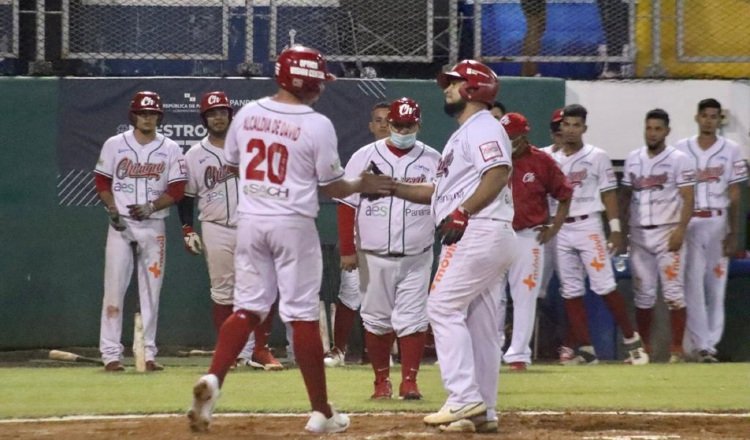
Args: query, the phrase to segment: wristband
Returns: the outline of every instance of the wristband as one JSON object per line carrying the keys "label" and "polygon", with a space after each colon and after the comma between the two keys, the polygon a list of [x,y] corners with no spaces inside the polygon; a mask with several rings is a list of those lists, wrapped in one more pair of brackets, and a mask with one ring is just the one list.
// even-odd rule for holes
{"label": "wristband", "polygon": [[620,220],[616,218],[614,219],[609,220],[609,224],[610,232],[621,232],[621,227]]}

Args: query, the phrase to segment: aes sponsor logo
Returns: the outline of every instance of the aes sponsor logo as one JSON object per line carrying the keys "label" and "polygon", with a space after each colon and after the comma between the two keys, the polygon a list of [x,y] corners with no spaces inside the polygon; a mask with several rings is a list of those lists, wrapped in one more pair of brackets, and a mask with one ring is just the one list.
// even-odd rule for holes
{"label": "aes sponsor logo", "polygon": [[388,206],[382,204],[379,205],[368,205],[365,209],[365,216],[372,217],[383,217],[388,216],[389,210]]}
{"label": "aes sponsor logo", "polygon": [[113,191],[115,192],[128,193],[126,194],[134,193],[135,189],[135,185],[132,183],[114,182],[112,186]]}

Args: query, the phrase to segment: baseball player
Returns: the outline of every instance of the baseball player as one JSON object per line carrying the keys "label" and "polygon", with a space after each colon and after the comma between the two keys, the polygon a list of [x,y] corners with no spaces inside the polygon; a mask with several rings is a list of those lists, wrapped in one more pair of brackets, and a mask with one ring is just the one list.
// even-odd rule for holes
{"label": "baseball player", "polygon": [[657,285],[661,283],[664,300],[670,312],[671,336],[669,363],[678,363],[683,361],[682,346],[686,317],[684,289],[685,247],[683,243],[687,226],[692,216],[695,167],[686,154],[665,143],[670,131],[668,114],[663,109],[653,109],[646,114],[645,125],[645,137],[646,145],[631,152],[625,162],[622,182],[624,206],[629,206],[629,220],[625,221],[629,228],[630,252],[638,331],[642,338],[646,351],[650,354],[650,332],[654,305],[657,297]]}
{"label": "baseball player", "polygon": [[[617,289],[613,269],[610,263],[610,252],[619,253],[624,249],[616,196],[617,180],[609,158],[604,150],[583,142],[583,134],[586,130],[587,111],[582,105],[572,104],[563,109],[561,126],[564,146],[553,155],[574,189],[568,216],[557,237],[557,272],[560,276],[562,297],[564,298],[571,340],[575,346],[575,357],[563,363],[567,365],[598,363],[598,359],[590,340],[583,297],[585,293],[585,277],[589,277],[590,289],[601,296],[623,334],[630,364],[643,365],[649,362],[648,354],[644,351],[640,337],[634,330],[628,317],[624,299]],[[608,242],[605,236],[601,216],[604,209],[609,220],[610,235]]]}
{"label": "baseball player", "polygon": [[344,198],[357,191],[383,195],[391,194],[395,185],[390,177],[365,174],[356,179],[345,179],[338,155],[336,135],[331,121],[311,108],[323,92],[325,83],[336,78],[327,71],[324,55],[314,49],[296,45],[283,51],[277,58],[275,77],[279,87],[275,95],[246,104],[236,114],[227,134],[224,155],[230,169],[239,176],[239,195],[235,273],[234,312],[222,326],[209,372],[200,378],[193,389],[193,404],[188,413],[191,429],[204,432],[208,428],[223,380],[252,331],[267,315],[278,294],[280,315],[283,321],[292,323],[295,357],[303,377],[313,412],[304,429],[314,433],[343,432],[349,427],[349,417],[336,412],[328,403],[323,348],[319,332],[319,293],[322,279],[322,255],[315,219],[318,212],[318,187],[327,197]]}
{"label": "baseball player", "polygon": [[[529,143],[527,135],[531,130],[526,119],[521,113],[507,113],[500,120],[511,141],[512,151],[513,173],[511,179],[514,207],[513,227],[517,236],[517,258],[509,265],[508,282],[513,303],[513,329],[511,343],[503,358],[513,371],[524,371],[531,362],[531,354],[530,343],[534,328],[537,300],[542,282],[542,274],[546,242],[550,242],[560,229],[567,215],[573,191],[565,176],[552,158]],[[548,196],[559,202],[552,223],[548,225],[549,213]],[[505,296],[505,285],[501,285],[501,294]],[[503,311],[501,309],[501,322],[504,322]]]}
{"label": "baseball player", "polygon": [[492,116],[489,111],[499,87],[498,78],[488,66],[473,60],[462,60],[450,70],[438,76],[438,84],[444,91],[446,113],[457,119],[459,126],[445,144],[434,183],[397,183],[395,196],[417,203],[430,203],[442,246],[438,269],[433,279],[427,306],[428,317],[434,333],[443,384],[448,394],[447,401],[439,411],[424,417],[425,424],[438,426],[447,431],[497,432],[496,405],[500,363],[498,324],[499,295],[494,294],[514,256],[516,238],[512,228],[513,202],[508,183],[511,169],[510,142],[503,128]]}
{"label": "baseball player", "polygon": [[[373,399],[391,399],[392,387],[389,377],[390,349],[397,337],[401,350],[402,379],[399,389],[399,397],[409,400],[421,399],[416,379],[425,344],[427,326],[426,303],[433,258],[432,249],[434,238],[431,213],[429,207],[389,197],[383,198],[361,197],[357,193],[342,201],[356,211],[357,247],[358,251],[355,262],[359,267],[362,302],[361,314],[365,329],[365,343],[375,376]],[[405,182],[431,182],[434,178],[440,156],[438,152],[416,139],[421,123],[421,108],[415,100],[406,97],[391,102],[388,114],[390,136],[362,147],[351,158],[346,167],[347,177],[354,177],[366,170],[371,169]],[[353,241],[353,230],[349,228],[340,231],[349,235],[344,242]]]}
{"label": "baseball player", "polygon": [[[337,208],[341,277],[338,301],[335,312],[333,337],[334,345],[326,355],[324,361],[327,367],[344,366],[347,349],[347,342],[355,321],[356,314],[361,304],[360,294],[359,273],[353,231],[355,221],[356,209],[344,203],[338,203]],[[388,118],[390,103],[383,101],[375,104],[371,111],[371,120],[368,125],[369,130],[376,141],[390,137]]]}
{"label": "baseball player", "polygon": [[688,226],[686,238],[687,249],[685,299],[687,306],[687,328],[686,350],[691,351],[699,362],[716,363],[716,346],[721,339],[724,326],[724,301],[727,277],[728,259],[736,251],[739,223],[740,183],[748,180],[746,164],[742,158],[738,144],[717,134],[721,121],[721,105],[716,99],[704,99],[698,103],[698,112],[695,118],[699,128],[699,134],[679,141],[675,147],[686,153],[692,160],[697,173],[697,177],[692,218]]}
{"label": "baseball player", "polygon": [[[233,313],[234,265],[234,254],[236,238],[237,176],[229,173],[223,151],[227,131],[232,118],[233,110],[225,93],[220,90],[203,94],[200,104],[200,116],[209,134],[186,151],[185,158],[189,178],[185,190],[185,197],[178,205],[185,247],[193,255],[205,254],[211,284],[212,318],[217,335],[222,323]],[[255,338],[250,343],[249,365],[266,370],[280,370],[284,367],[274,357],[266,345],[274,314],[270,314],[254,332]],[[194,198],[198,198],[199,216],[203,238],[193,229]]]}
{"label": "baseball player", "polygon": [[[183,197],[187,177],[185,164],[180,147],[174,141],[156,132],[163,118],[163,109],[160,96],[152,91],[140,91],[135,94],[129,106],[129,120],[133,128],[110,138],[104,143],[94,171],[96,189],[109,214],[112,227],[108,229],[105,257],[105,271],[104,294],[101,318],[100,349],[106,372],[124,371],[122,363],[123,347],[121,343],[123,302],[134,265],[137,266],[141,317],[143,321],[146,371],[158,371],[164,368],[154,360],[157,353],[156,337],[159,299],[165,267],[166,239],[164,221],[169,212],[167,208]],[[137,257],[134,261],[131,245],[137,248]]]}
{"label": "baseball player", "polygon": [[[545,298],[549,289],[549,284],[556,269],[556,235],[544,244],[544,258],[541,284],[539,294],[539,298]],[[564,144],[560,127],[562,120],[562,107],[553,111],[549,125],[550,129],[550,136],[553,143],[547,146],[540,148],[540,150],[550,155],[563,148]],[[569,361],[575,357],[575,352],[569,339],[569,332],[563,330],[564,335],[563,340],[563,344],[558,348],[559,356],[559,361],[562,363]],[[548,197],[550,215],[554,216],[557,209],[557,202],[554,198]]]}

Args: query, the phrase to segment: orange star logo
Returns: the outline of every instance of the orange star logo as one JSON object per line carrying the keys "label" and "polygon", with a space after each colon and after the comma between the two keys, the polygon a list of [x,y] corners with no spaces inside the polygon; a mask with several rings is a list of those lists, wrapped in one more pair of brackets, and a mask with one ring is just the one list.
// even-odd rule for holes
{"label": "orange star logo", "polygon": [[667,266],[664,270],[664,273],[667,278],[667,280],[671,281],[676,279],[678,274],[673,266],[669,265],[671,266]]}
{"label": "orange star logo", "polygon": [[160,276],[161,272],[160,268],[159,267],[158,262],[154,262],[154,264],[148,268],[148,271],[152,273],[154,277],[154,278],[158,278]]}
{"label": "orange star logo", "polygon": [[716,278],[721,278],[724,274],[725,272],[721,264],[717,264],[713,270],[714,274],[715,274]]}
{"label": "orange star logo", "polygon": [[528,289],[531,290],[536,286],[536,282],[534,280],[533,275],[529,274],[526,278],[524,278],[522,282],[527,285]]}
{"label": "orange star logo", "polygon": [[597,272],[602,271],[600,270],[604,268],[604,264],[598,260],[599,259],[595,257],[590,264],[590,266],[594,268]]}

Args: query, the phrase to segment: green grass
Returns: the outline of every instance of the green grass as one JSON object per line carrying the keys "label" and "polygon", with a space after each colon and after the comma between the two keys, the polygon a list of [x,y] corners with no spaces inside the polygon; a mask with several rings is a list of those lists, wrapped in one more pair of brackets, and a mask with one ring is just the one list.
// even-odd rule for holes
{"label": "green grass", "polygon": [[[727,363],[714,365],[692,364],[676,365],[656,364],[640,367],[611,364],[588,367],[562,367],[554,365],[534,365],[524,374],[502,372],[500,379],[499,406],[502,411],[525,410],[653,410],[676,411],[750,411],[750,369],[747,363]],[[0,418],[37,417],[89,414],[138,414],[183,412],[190,403],[192,386],[205,369],[206,360],[187,362],[166,358],[167,371],[161,373],[139,374],[132,371],[120,374],[105,374],[98,368],[0,368],[0,383],[4,384],[0,403]],[[309,408],[299,369],[265,373],[243,369],[228,375],[217,412],[306,412]],[[429,412],[443,404],[444,395],[437,366],[425,365],[420,373],[420,386],[425,399],[421,401],[371,401],[372,373],[368,365],[328,370],[329,398],[338,407],[350,412],[391,411]],[[391,372],[396,393],[400,376],[398,366]]]}

